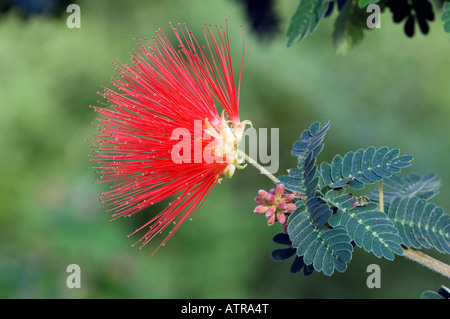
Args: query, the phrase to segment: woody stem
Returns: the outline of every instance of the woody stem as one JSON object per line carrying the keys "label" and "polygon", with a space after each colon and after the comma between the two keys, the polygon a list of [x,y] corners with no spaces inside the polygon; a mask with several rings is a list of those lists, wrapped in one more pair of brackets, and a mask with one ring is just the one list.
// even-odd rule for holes
{"label": "woody stem", "polygon": [[419,251],[409,248],[403,247],[403,252],[404,250],[403,256],[409,259],[418,263],[423,266],[428,268],[450,279],[450,266],[425,254]]}
{"label": "woody stem", "polygon": [[245,160],[251,164],[263,174],[265,175],[275,183],[277,184],[281,182],[280,181],[266,169],[255,161],[255,160],[250,157],[244,152],[238,149],[237,152],[240,156],[242,156]]}

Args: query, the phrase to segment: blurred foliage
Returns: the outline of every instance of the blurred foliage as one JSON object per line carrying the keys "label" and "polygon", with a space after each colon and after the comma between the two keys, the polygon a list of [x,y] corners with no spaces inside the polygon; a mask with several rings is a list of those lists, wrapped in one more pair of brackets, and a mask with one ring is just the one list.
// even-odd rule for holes
{"label": "blurred foliage", "polygon": [[[123,1],[78,1],[81,8],[81,29],[69,29],[66,25],[67,14],[51,19],[44,15],[25,20],[14,10],[0,17],[0,164],[0,297],[5,298],[418,298],[421,292],[443,285],[443,278],[404,258],[389,262],[359,250],[345,273],[328,277],[315,273],[308,277],[287,274],[285,264],[271,261],[270,252],[278,246],[270,240],[281,229],[268,226],[253,213],[258,188],[269,188],[271,182],[250,166],[215,188],[192,222],[187,222],[168,244],[152,257],[152,246],[140,250],[131,246],[138,238],[124,236],[154,212],[146,210],[134,218],[119,220],[111,223],[98,198],[105,185],[92,184],[97,178],[88,159],[95,115],[89,105],[96,105],[102,85],[110,86],[110,78],[117,75],[111,62],[117,58],[125,62],[129,60],[128,53],[135,48],[132,38],[151,37],[158,27],[169,30],[168,22],[186,22],[191,29],[199,31],[204,23],[223,24],[228,19],[233,54],[239,62],[242,43],[239,25],[244,25],[246,51],[241,92],[241,119],[251,119],[256,128],[280,127],[280,149],[290,149],[304,127],[314,121],[332,120],[334,131],[326,137],[327,148],[320,156],[321,160],[331,160],[332,155],[369,145],[397,147],[415,157],[414,171],[422,175],[434,173],[442,179],[441,195],[434,202],[448,211],[450,204],[450,176],[449,159],[450,109],[448,36],[442,32],[432,32],[409,39],[388,19],[382,20],[382,28],[370,31],[371,40],[363,42],[349,57],[336,56],[330,39],[332,20],[323,20],[319,29],[299,46],[286,47],[285,31],[296,4],[286,0],[273,2],[281,25],[278,32],[269,39],[262,39],[253,33],[243,5],[233,0],[193,1]],[[373,262],[381,266],[381,289],[368,289],[366,267]],[[66,267],[73,263],[81,265],[81,289],[68,289]],[[293,165],[290,154],[280,154],[280,174]],[[430,22],[430,29],[442,29],[442,21]],[[435,251],[427,250],[430,255],[436,256]],[[433,172],[425,171],[431,164]]]}
{"label": "blurred foliage", "polygon": [[291,18],[286,34],[288,38],[287,46],[291,46],[293,42],[297,40],[301,42],[308,34],[312,34],[319,26],[322,19],[330,16],[335,6],[339,12],[335,22],[333,33],[333,42],[336,48],[337,52],[345,54],[353,50],[356,45],[362,42],[365,32],[375,28],[381,28],[381,14],[386,17],[385,11],[390,11],[393,22],[399,24],[404,22],[403,28],[405,35],[411,38],[413,37],[417,28],[424,36],[430,32],[429,23],[435,19],[435,11],[442,14],[441,20],[444,22],[443,28],[446,33],[448,28],[445,23],[446,19],[446,11],[450,2],[446,0],[330,0],[300,0],[297,8]]}
{"label": "blurred foliage", "polygon": [[21,16],[25,19],[31,18],[35,16],[44,15],[48,17],[60,17],[66,10],[67,6],[78,1],[74,0],[0,0],[0,13],[4,14],[13,11]]}

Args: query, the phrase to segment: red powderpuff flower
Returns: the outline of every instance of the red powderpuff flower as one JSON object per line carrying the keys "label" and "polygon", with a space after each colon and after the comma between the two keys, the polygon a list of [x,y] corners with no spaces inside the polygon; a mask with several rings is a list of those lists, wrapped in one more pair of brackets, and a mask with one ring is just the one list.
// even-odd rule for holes
{"label": "red powderpuff flower", "polygon": [[196,213],[217,182],[233,175],[235,167],[241,168],[237,153],[237,147],[248,121],[239,121],[239,91],[242,71],[243,55],[238,83],[236,88],[230,51],[228,28],[206,26],[202,29],[207,44],[201,46],[187,27],[177,29],[171,26],[178,42],[178,49],[173,47],[164,33],[159,29],[152,41],[138,42],[139,52],[133,51],[131,55],[132,65],[120,63],[116,67],[122,77],[112,81],[116,90],[105,89],[102,95],[109,103],[94,109],[101,115],[97,120],[98,129],[94,139],[92,160],[98,163],[96,168],[100,174],[99,182],[110,183],[110,189],[102,194],[101,199],[112,214],[112,219],[130,216],[163,200],[171,199],[168,206],[135,231],[146,230],[140,241],[141,248],[170,225],[174,226],[155,251],[169,240],[188,217]]}

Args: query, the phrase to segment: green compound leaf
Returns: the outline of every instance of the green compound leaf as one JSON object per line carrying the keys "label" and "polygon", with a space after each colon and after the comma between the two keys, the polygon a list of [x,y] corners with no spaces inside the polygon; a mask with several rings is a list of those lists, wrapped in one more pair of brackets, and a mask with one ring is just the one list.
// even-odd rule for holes
{"label": "green compound leaf", "polygon": [[450,2],[445,2],[443,6],[443,11],[441,15],[441,20],[443,23],[443,28],[446,33],[450,33]]}
{"label": "green compound leaf", "polygon": [[336,48],[338,53],[346,54],[351,51],[358,44],[363,41],[364,34],[363,30],[363,26],[361,26],[361,12],[359,12],[360,9],[353,5],[353,0],[348,0],[342,9],[337,18],[335,22],[334,29],[332,36],[333,42]]}
{"label": "green compound leaf", "polygon": [[412,247],[418,249],[422,247],[427,248],[433,247],[442,253],[450,253],[450,215],[444,213],[443,209],[432,203],[428,203],[423,199],[418,196],[410,197],[398,196],[393,199],[388,208],[388,216],[394,223],[402,239],[403,246]]}
{"label": "green compound leaf", "polygon": [[311,153],[313,158],[317,157],[323,147],[322,142],[325,136],[326,132],[330,126],[328,121],[321,127],[319,122],[312,123],[309,129],[305,130],[301,133],[299,141],[294,142],[293,149],[290,153],[294,156],[298,156],[300,161],[304,162],[308,153]]}
{"label": "green compound leaf", "polygon": [[[383,179],[383,185],[393,190],[383,190],[383,198],[385,203],[390,203],[396,196],[413,197],[417,197],[421,199],[428,200],[435,196],[439,193],[439,189],[441,185],[441,180],[434,175],[436,174],[431,174],[424,177],[416,174],[411,174],[407,176],[397,174]],[[378,202],[379,190],[375,189],[369,197]]]}
{"label": "green compound leaf", "polygon": [[284,185],[286,189],[295,192],[304,193],[313,192],[317,187],[319,179],[316,177],[317,173],[316,158],[324,147],[323,142],[326,132],[329,128],[329,122],[327,122],[321,127],[320,122],[314,122],[309,129],[303,131],[300,136],[300,140],[294,142],[291,154],[297,157],[298,161],[297,168],[289,169],[289,176],[279,176],[278,178]]}
{"label": "green compound leaf", "polygon": [[384,257],[389,260],[394,260],[394,254],[403,255],[403,250],[400,245],[402,243],[402,239],[393,223],[386,214],[378,210],[378,205],[374,203],[369,203],[363,206],[355,206],[355,199],[349,194],[338,195],[337,191],[332,190],[325,195],[325,198],[330,205],[334,206],[336,210],[332,217],[328,221],[329,225],[334,227],[343,226],[347,229],[349,235],[356,245],[363,248],[368,252],[372,252],[377,257]]}
{"label": "green compound leaf", "polygon": [[366,149],[360,149],[354,152],[349,152],[343,156],[337,154],[332,160],[331,165],[324,161],[320,167],[320,173],[324,185],[334,188],[340,188],[347,184],[354,189],[363,189],[365,184],[372,184],[391,176],[392,174],[400,172],[402,168],[410,166],[413,157],[409,155],[405,155],[399,156],[400,151],[396,149],[389,150],[386,146],[377,149],[373,146]]}
{"label": "green compound leaf", "polygon": [[292,45],[294,41],[298,39],[300,43],[308,34],[313,33],[317,28],[326,11],[328,4],[327,0],[300,0],[299,4],[294,14],[291,18],[289,26],[287,32],[288,41],[287,45],[288,47]]}
{"label": "green compound leaf", "polygon": [[303,260],[306,265],[312,265],[316,271],[322,271],[326,276],[331,276],[335,270],[342,272],[347,269],[347,263],[351,260],[352,256],[353,248],[350,237],[344,227],[331,228],[327,226],[318,227],[311,222],[312,218],[309,213],[306,206],[303,202],[297,202],[298,207],[296,211],[289,216],[288,223],[288,234],[292,242],[292,247],[297,248],[297,255],[303,257]]}

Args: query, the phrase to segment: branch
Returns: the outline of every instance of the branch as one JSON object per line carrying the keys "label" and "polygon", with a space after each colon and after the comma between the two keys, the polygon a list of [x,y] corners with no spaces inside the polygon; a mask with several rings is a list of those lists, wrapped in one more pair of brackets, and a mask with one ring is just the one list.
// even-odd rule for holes
{"label": "branch", "polygon": [[450,266],[421,252],[410,248],[403,247],[404,252],[403,256],[420,264],[423,266],[428,268],[450,279]]}

